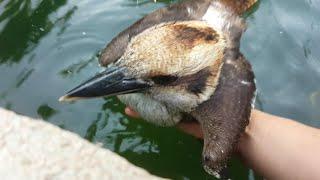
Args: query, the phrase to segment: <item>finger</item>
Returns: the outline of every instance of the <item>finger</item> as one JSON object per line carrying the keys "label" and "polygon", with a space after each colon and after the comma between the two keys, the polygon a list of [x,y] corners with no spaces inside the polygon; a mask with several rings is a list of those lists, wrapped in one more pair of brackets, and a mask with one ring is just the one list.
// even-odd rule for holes
{"label": "finger", "polygon": [[199,123],[195,122],[182,122],[177,125],[178,128],[185,132],[198,138],[204,139],[203,138],[203,134]]}
{"label": "finger", "polygon": [[139,118],[140,117],[138,113],[133,110],[129,107],[126,107],[125,109],[125,113],[129,116],[136,118]]}

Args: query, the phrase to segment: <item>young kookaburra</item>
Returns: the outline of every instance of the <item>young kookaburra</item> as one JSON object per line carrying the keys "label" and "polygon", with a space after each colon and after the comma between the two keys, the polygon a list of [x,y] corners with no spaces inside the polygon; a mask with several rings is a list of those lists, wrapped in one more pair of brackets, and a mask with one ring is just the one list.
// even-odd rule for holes
{"label": "young kookaburra", "polygon": [[203,161],[204,167],[211,174],[220,170],[225,164],[232,153],[240,135],[244,130],[248,122],[255,90],[254,76],[250,65],[239,51],[240,38],[245,29],[245,25],[239,15],[252,6],[256,0],[195,0],[181,2],[155,11],[141,19],[115,37],[106,47],[100,57],[100,63],[107,67],[105,71],[97,75],[70,91],[64,96],[59,99],[62,101],[86,98],[117,95],[120,100],[137,112],[147,121],[162,126],[173,126],[187,116],[192,117],[200,122],[204,135]]}

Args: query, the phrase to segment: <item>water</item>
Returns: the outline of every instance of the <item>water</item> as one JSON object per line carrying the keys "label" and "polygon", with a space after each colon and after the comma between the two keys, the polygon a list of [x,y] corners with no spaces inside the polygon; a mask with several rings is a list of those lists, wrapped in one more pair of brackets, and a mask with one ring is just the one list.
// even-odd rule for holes
{"label": "water", "polygon": [[[31,117],[41,118],[62,128],[72,131],[93,142],[98,143],[126,158],[131,162],[146,169],[150,172],[159,176],[177,179],[212,179],[202,169],[200,161],[201,155],[201,141],[184,134],[173,128],[159,128],[138,120],[134,120],[122,114],[124,107],[116,98],[87,100],[69,104],[62,104],[57,101],[58,97],[68,90],[102,69],[98,65],[97,58],[99,51],[118,33],[133,22],[149,12],[172,2],[168,1],[161,1],[156,3],[152,1],[114,0],[84,0],[80,1],[72,0],[0,0],[0,106]],[[262,0],[259,4],[247,17],[248,29],[242,38],[242,51],[252,64],[256,75],[258,90],[257,106],[267,112],[299,120],[301,122],[316,127],[320,127],[320,52],[318,48],[320,44],[320,0]],[[230,172],[233,179],[246,179],[253,176],[248,169],[235,158],[232,159]]]}

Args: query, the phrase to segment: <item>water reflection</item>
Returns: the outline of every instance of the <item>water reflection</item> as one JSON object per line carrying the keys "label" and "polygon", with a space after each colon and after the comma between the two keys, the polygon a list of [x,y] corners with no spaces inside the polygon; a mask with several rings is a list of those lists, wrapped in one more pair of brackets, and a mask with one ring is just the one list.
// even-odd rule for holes
{"label": "water reflection", "polygon": [[60,26],[60,30],[57,35],[62,35],[70,24],[68,24],[68,22],[72,16],[78,8],[75,6],[70,9],[70,10],[65,13],[65,15],[59,18],[55,21],[55,25],[58,26]]}
{"label": "water reflection", "polygon": [[90,63],[94,62],[98,62],[98,57],[100,56],[100,52],[97,52],[90,58],[89,59],[74,63],[75,64],[70,65],[59,72],[60,75],[65,78],[68,77],[79,74],[79,73],[87,67]]}
{"label": "water reflection", "polygon": [[53,108],[46,104],[44,104],[40,106],[39,107],[37,111],[38,114],[42,119],[47,120],[57,113],[57,110],[53,109]]}
{"label": "water reflection", "polygon": [[0,5],[4,8],[4,12],[0,15],[0,22],[6,21],[0,30],[0,64],[5,63],[9,63],[18,62],[22,59],[23,55],[32,50],[36,46],[40,39],[48,33],[54,27],[55,23],[59,23],[63,20],[65,22],[70,18],[75,9],[72,9],[68,12],[62,17],[55,21],[50,20],[49,15],[54,12],[60,7],[66,4],[66,0],[45,0],[38,3],[37,7],[32,7],[32,1],[28,0],[17,0],[13,1],[2,1]]}
{"label": "water reflection", "polygon": [[16,83],[15,88],[19,88],[28,78],[32,73],[34,70],[35,69],[24,69],[18,76]]}

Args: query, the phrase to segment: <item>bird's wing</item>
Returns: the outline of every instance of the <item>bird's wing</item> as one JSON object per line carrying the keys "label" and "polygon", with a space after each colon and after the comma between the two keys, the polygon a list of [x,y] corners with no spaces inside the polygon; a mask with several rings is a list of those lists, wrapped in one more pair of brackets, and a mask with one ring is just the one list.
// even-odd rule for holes
{"label": "bird's wing", "polygon": [[[250,65],[240,53],[236,55],[227,55],[219,78],[219,83],[215,91],[214,95],[212,95],[210,99],[199,105],[191,114],[200,122],[204,135],[203,161],[205,168],[209,173],[215,171],[215,172],[221,170],[232,153],[241,133],[244,132],[245,128],[249,121],[253,101],[255,92],[254,74],[253,73]],[[237,57],[231,57],[233,56],[239,56]]]}
{"label": "bird's wing", "polygon": [[136,22],[118,35],[109,43],[103,51],[101,55],[100,62],[101,65],[105,66],[113,62],[122,56],[125,51],[128,44],[132,37],[137,35],[146,29],[158,24],[173,21],[200,20],[205,13],[208,8],[210,4],[210,0],[204,0],[192,1],[188,0],[190,1],[186,1],[179,3],[173,4],[163,8],[157,10],[147,15],[141,19]]}

